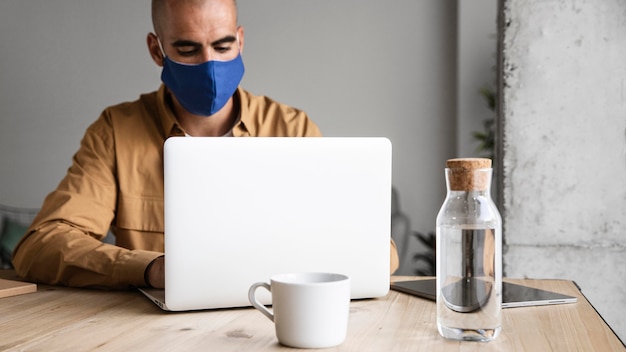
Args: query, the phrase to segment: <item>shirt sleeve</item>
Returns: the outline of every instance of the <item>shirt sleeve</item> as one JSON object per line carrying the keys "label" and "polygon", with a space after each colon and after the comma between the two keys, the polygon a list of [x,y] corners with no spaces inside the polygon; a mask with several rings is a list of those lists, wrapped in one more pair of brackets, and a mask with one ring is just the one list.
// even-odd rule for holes
{"label": "shirt sleeve", "polygon": [[39,213],[13,253],[13,262],[16,272],[21,276],[37,282],[82,287],[127,288],[133,286],[145,286],[144,272],[149,263],[163,253],[139,250],[130,250],[101,242],[106,235],[115,215],[117,191],[118,187],[115,170],[115,145],[110,121],[104,113],[96,122],[89,127],[66,175],[57,188],[46,197]]}

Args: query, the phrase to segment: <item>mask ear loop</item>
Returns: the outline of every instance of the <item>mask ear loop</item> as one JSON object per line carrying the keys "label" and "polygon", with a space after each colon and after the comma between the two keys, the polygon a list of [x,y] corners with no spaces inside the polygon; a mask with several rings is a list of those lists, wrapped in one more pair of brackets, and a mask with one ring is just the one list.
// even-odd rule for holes
{"label": "mask ear loop", "polygon": [[242,51],[241,42],[239,36],[239,32],[237,32],[236,35],[236,42],[237,40],[239,54],[241,55]]}
{"label": "mask ear loop", "polygon": [[164,49],[160,40],[158,36],[157,37],[157,41],[160,51],[162,55],[162,59],[164,62],[166,57],[167,57],[164,51]]}

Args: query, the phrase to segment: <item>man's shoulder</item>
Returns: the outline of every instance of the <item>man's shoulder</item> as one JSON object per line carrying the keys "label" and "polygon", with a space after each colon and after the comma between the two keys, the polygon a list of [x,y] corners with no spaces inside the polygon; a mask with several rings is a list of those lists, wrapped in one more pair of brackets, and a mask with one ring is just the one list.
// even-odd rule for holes
{"label": "man's shoulder", "polygon": [[249,107],[262,107],[275,105],[293,109],[295,108],[279,102],[265,95],[257,95],[250,92],[242,88],[238,89],[241,99],[241,103]]}
{"label": "man's shoulder", "polygon": [[158,98],[158,91],[154,91],[147,93],[142,94],[135,100],[122,102],[109,106],[104,110],[110,113],[126,115],[134,115],[144,109],[156,109]]}
{"label": "man's shoulder", "polygon": [[251,136],[317,136],[321,135],[319,129],[315,123],[311,121],[304,111],[286,104],[277,101],[267,96],[257,96],[239,87],[239,93],[241,105],[241,121]]}
{"label": "man's shoulder", "polygon": [[88,132],[95,133],[99,135],[106,135],[115,134],[113,135],[132,133],[142,133],[142,131],[150,131],[151,133],[160,126],[158,102],[158,91],[142,94],[136,100],[123,102],[112,105],[104,109],[99,118],[90,125]]}
{"label": "man's shoulder", "polygon": [[102,118],[114,128],[121,128],[125,129],[142,128],[147,124],[152,125],[159,123],[161,114],[159,107],[159,98],[158,91],[142,94],[136,100],[123,102],[107,107],[102,114]]}

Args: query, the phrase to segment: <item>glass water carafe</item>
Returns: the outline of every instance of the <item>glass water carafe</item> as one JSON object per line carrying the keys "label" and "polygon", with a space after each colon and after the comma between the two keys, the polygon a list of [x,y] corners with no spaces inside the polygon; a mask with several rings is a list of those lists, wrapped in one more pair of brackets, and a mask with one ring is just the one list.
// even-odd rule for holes
{"label": "glass water carafe", "polygon": [[438,214],[436,227],[437,295],[437,324],[439,333],[444,337],[458,340],[491,341],[499,335],[502,323],[501,312],[502,288],[502,224],[501,217],[490,195],[492,171],[490,159],[474,158],[448,160],[445,169],[447,192],[446,198]]}

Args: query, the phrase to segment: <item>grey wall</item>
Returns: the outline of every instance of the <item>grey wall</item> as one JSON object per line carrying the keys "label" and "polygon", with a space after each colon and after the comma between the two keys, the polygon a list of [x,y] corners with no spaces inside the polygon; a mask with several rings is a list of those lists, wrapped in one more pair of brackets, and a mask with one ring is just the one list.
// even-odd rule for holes
{"label": "grey wall", "polygon": [[549,1],[537,0],[521,1],[504,0],[503,43],[504,47],[503,84],[504,215],[507,250],[504,258],[506,275],[515,277],[575,279],[583,292],[622,339],[626,339],[626,322],[622,314],[626,311],[626,166],[626,2],[621,0],[585,1]]}
{"label": "grey wall", "polygon": [[457,88],[457,153],[459,157],[471,157],[481,153],[477,153],[478,142],[472,136],[472,131],[483,131],[483,121],[495,117],[495,112],[490,110],[486,102],[479,93],[480,89],[485,88],[496,91],[497,59],[497,0],[473,0],[458,2]]}

